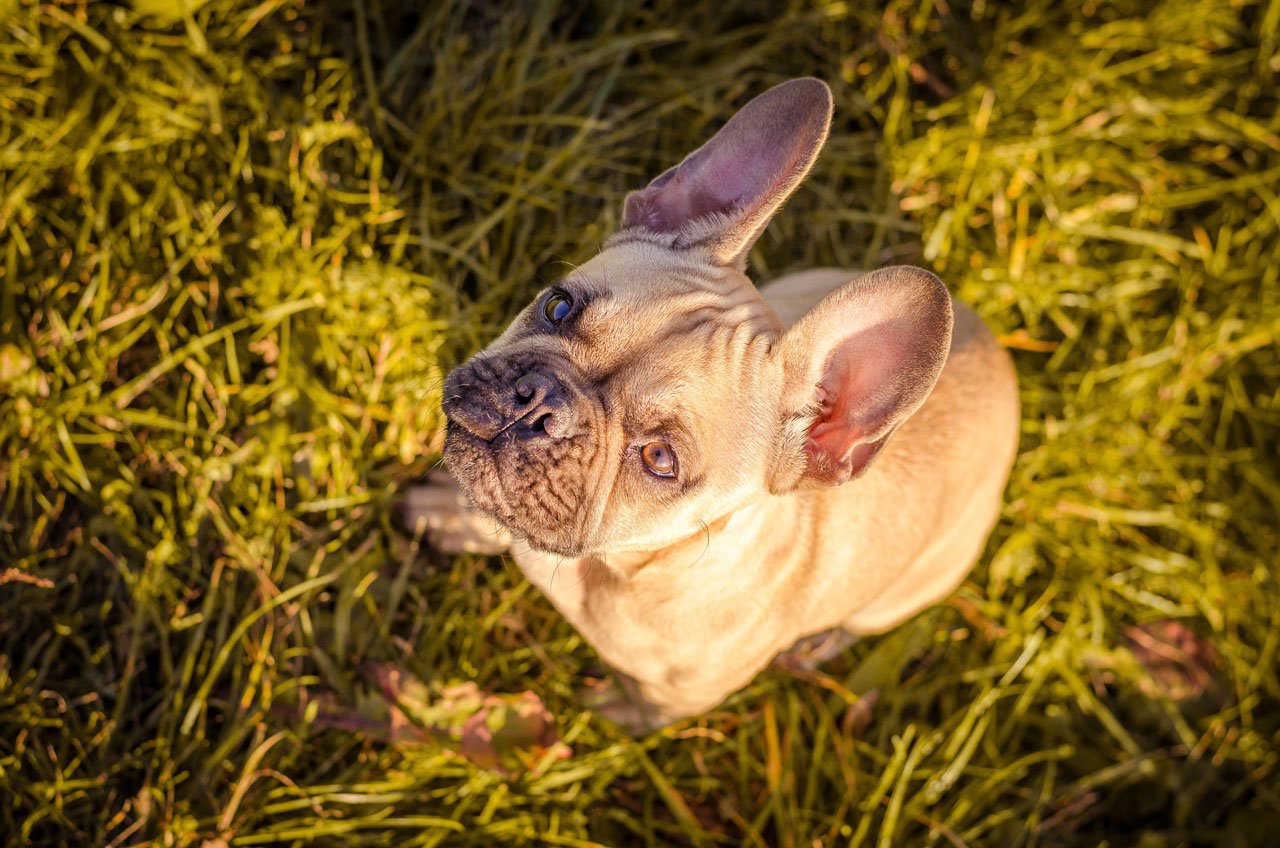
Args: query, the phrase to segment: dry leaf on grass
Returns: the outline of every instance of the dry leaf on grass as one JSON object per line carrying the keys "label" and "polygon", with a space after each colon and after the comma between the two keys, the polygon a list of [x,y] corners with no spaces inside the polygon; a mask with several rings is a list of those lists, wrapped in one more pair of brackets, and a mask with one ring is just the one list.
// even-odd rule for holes
{"label": "dry leaf on grass", "polygon": [[1211,642],[1176,620],[1160,620],[1126,629],[1124,635],[1130,651],[1148,674],[1148,679],[1140,682],[1139,687],[1143,693],[1150,697],[1166,696],[1175,701],[1183,702],[1197,699],[1206,694],[1217,698],[1222,693],[1215,675],[1219,667],[1219,655]]}
{"label": "dry leaf on grass", "polygon": [[475,765],[513,777],[526,773],[537,773],[548,761],[567,758],[572,752],[559,738],[552,716],[536,694],[530,691],[512,694],[492,694],[483,692],[474,682],[462,682],[439,688],[431,687],[399,667],[383,663],[365,663],[361,670],[376,687],[388,706],[387,737],[390,742],[413,744],[431,738],[442,743]]}

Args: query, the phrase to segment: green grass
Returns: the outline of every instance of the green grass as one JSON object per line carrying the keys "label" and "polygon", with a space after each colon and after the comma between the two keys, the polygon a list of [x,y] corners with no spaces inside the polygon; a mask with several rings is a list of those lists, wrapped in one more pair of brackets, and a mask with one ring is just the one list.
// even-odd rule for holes
{"label": "green grass", "polygon": [[[1273,845],[1280,822],[1280,344],[1280,0],[1128,2],[766,2],[534,3],[284,0],[88,3],[3,0],[0,4],[0,843],[7,845],[547,845]],[[620,197],[703,141],[740,104],[778,80],[806,73],[831,81],[838,105],[833,137],[812,176],[751,256],[759,280],[804,265],[916,262],[935,269],[1015,350],[1025,408],[1021,452],[988,554],[954,599],[803,678],[771,669],[717,711],[633,741],[586,710],[577,692],[592,651],[506,563],[425,552],[393,522],[396,492],[439,459],[438,385],[445,368],[484,344],[533,292],[594,251],[617,221]],[[318,704],[368,704],[361,662],[398,663],[433,685],[472,680],[488,692],[534,691],[547,703],[574,755],[510,781],[435,746],[392,746],[312,719]]]}

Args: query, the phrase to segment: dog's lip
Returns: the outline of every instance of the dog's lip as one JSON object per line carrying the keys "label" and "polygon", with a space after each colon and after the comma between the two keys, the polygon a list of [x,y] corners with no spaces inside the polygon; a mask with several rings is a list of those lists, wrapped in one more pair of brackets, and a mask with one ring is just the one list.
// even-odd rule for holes
{"label": "dog's lip", "polygon": [[550,544],[545,544],[540,541],[536,541],[529,537],[525,536],[526,540],[540,550],[545,551],[566,558],[579,558],[588,554],[588,549],[585,545],[571,546],[562,545],[554,543]]}
{"label": "dog's lip", "polygon": [[[484,462],[494,477],[493,481],[496,497],[487,498],[488,503],[480,503],[472,499],[472,506],[500,523],[510,532],[525,539],[538,549],[569,558],[585,556],[591,549],[587,538],[591,534],[584,531],[582,540],[576,545],[565,545],[553,539],[549,545],[545,540],[537,540],[529,536],[526,525],[521,522],[512,514],[505,489],[501,486],[501,472],[492,451],[498,440],[490,441],[469,431],[464,427],[446,416],[446,462],[451,442],[455,450],[459,447],[459,442],[465,443],[469,462]],[[470,498],[470,487],[466,481],[455,476]]]}
{"label": "dog's lip", "polygon": [[453,439],[464,439],[475,444],[493,446],[493,440],[488,440],[476,434],[470,430],[464,425],[450,416],[446,414],[446,437]]}

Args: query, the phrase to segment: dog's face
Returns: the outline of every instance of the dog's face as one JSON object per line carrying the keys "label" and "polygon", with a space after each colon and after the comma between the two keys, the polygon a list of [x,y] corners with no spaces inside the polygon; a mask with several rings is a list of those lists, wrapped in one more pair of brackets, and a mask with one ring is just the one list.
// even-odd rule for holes
{"label": "dog's face", "polygon": [[[446,456],[450,468],[476,505],[540,548],[570,555],[587,550],[653,549],[696,533],[700,521],[724,514],[760,488],[768,470],[778,413],[777,372],[760,352],[778,336],[777,318],[739,271],[710,264],[670,247],[639,240],[611,247],[538,296],[491,347],[449,376],[445,394],[449,422]],[[734,462],[726,462],[720,451],[733,444]]]}
{"label": "dog's face", "polygon": [[[860,473],[899,422],[922,402],[945,359],[951,307],[944,287],[928,274],[902,271],[883,284],[879,300],[908,298],[909,310],[866,307],[873,295],[856,286],[824,310],[821,306],[787,332],[744,274],[745,255],[771,215],[808,171],[825,138],[831,115],[830,92],[817,80],[796,80],[770,90],[746,106],[705,146],[627,200],[622,227],[601,253],[540,294],[490,347],[450,374],[445,386],[446,463],[474,505],[538,548],[569,556],[598,551],[653,550],[701,532],[710,523],[765,491],[786,492],[807,481],[834,485]],[[923,355],[933,375],[907,381],[883,363],[904,358],[912,368]],[[934,337],[922,345],[912,332],[921,297],[935,316],[919,330]],[[853,356],[860,340],[893,347],[899,356]],[[857,405],[840,390],[846,385],[860,393]]]}

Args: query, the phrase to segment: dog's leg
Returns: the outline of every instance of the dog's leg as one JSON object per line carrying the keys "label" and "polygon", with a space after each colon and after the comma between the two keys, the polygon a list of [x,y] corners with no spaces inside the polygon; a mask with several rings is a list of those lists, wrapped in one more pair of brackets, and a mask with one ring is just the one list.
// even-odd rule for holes
{"label": "dog's leg", "polygon": [[802,638],[796,642],[794,646],[780,654],[775,660],[775,664],[785,668],[792,667],[808,671],[812,671],[822,664],[836,657],[852,646],[859,640],[859,636],[842,628],[837,628]]}
{"label": "dog's leg", "polygon": [[401,514],[407,529],[414,533],[424,533],[432,546],[444,553],[498,554],[508,550],[512,541],[510,535],[491,519],[472,510],[462,492],[450,476],[443,472],[434,472],[422,483],[406,490],[401,506]]}
{"label": "dog's leg", "polygon": [[[582,693],[583,699],[593,711],[617,724],[632,736],[640,736],[665,726],[684,717],[702,712],[709,708],[705,702],[694,706],[656,703],[652,698],[653,693],[636,679],[616,669],[611,669],[612,680],[589,686]],[[716,700],[709,702],[712,706],[729,693],[723,693]]]}

